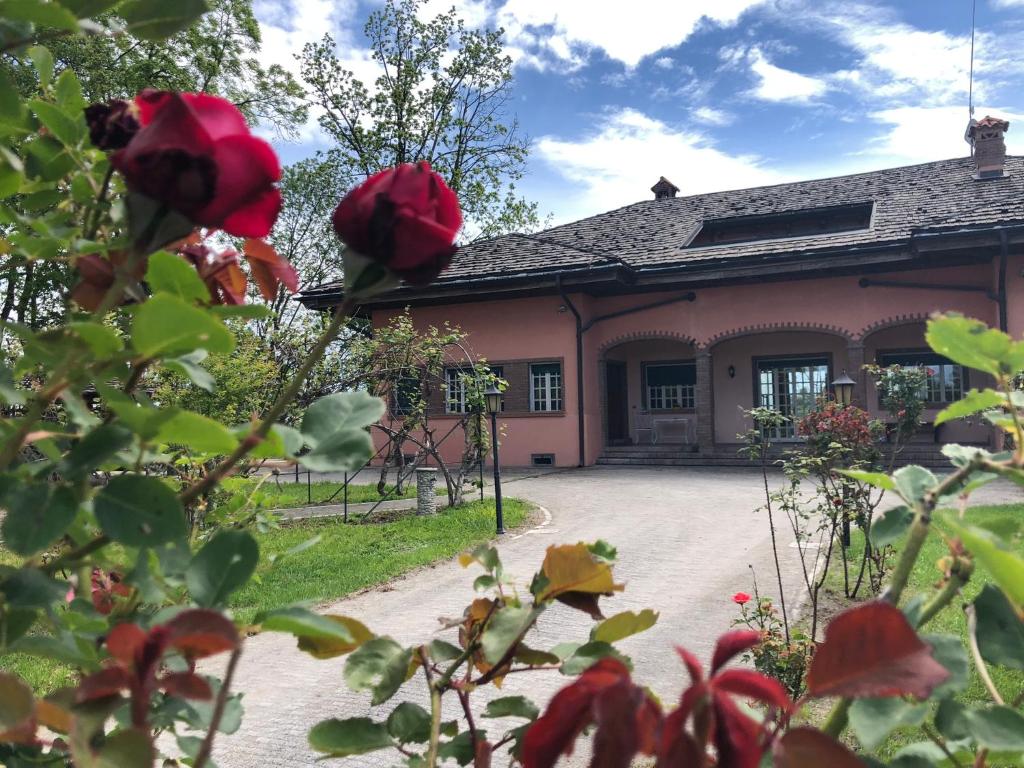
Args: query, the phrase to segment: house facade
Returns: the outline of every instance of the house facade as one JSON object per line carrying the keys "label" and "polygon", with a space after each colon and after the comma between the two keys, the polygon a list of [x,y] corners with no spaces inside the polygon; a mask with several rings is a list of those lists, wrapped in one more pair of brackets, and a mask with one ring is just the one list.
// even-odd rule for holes
{"label": "house facade", "polygon": [[[918,450],[935,452],[946,442],[990,444],[994,432],[978,418],[932,427],[935,413],[984,381],[929,351],[924,339],[925,321],[935,311],[957,311],[1019,336],[1024,335],[1024,158],[1005,156],[1006,122],[988,117],[971,126],[972,157],[834,178],[684,197],[663,177],[652,189],[655,198],[533,235],[509,235],[465,246],[438,281],[424,288],[401,287],[363,308],[377,327],[408,308],[417,326],[456,324],[468,333],[473,354],[485,359],[508,384],[501,420],[503,464],[572,466],[599,463],[735,463],[738,435],[751,426],[743,411],[762,404],[792,417],[774,438],[780,443],[798,440],[793,425],[844,372],[856,381],[854,403],[885,419],[864,364],[873,362],[928,366],[927,408]],[[434,397],[432,421],[440,426],[460,408],[458,361],[453,359],[447,389]],[[340,302],[342,286],[327,285],[303,292],[306,305],[326,309]],[[462,446],[452,445],[453,460]]]}

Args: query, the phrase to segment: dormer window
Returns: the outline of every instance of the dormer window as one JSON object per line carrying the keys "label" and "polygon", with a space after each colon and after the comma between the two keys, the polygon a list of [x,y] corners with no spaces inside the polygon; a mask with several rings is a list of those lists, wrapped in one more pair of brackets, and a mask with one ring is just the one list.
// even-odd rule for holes
{"label": "dormer window", "polygon": [[743,216],[705,220],[686,247],[696,248],[770,240],[834,234],[870,228],[874,202],[860,203],[800,210],[766,215]]}

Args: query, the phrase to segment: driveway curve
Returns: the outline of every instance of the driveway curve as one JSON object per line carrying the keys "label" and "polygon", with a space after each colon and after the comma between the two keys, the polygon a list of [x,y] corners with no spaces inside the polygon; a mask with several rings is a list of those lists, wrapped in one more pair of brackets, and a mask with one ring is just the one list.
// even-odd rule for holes
{"label": "driveway curve", "polygon": [[[626,591],[602,602],[606,614],[652,607],[661,614],[654,628],[617,645],[634,660],[636,678],[668,702],[679,696],[685,676],[673,648],[681,644],[707,660],[717,636],[729,629],[738,612],[730,597],[737,591],[752,591],[751,565],[762,593],[777,597],[767,517],[756,509],[764,502],[760,473],[744,468],[594,467],[517,480],[504,486],[505,494],[534,502],[550,512],[550,522],[506,536],[499,546],[505,569],[526,590],[527,581],[540,566],[547,545],[604,539],[619,548],[615,579],[626,582]],[[249,638],[236,675],[234,689],[245,692],[243,727],[231,737],[219,736],[214,759],[221,768],[314,766],[317,757],[305,741],[308,730],[323,718],[369,716],[381,720],[401,700],[427,701],[419,677],[406,685],[397,697],[383,707],[370,707],[368,693],[352,694],[342,680],[344,657],[320,662],[297,650],[291,636],[269,633]],[[324,611],[357,617],[378,634],[388,634],[404,645],[424,643],[437,633],[439,617],[456,617],[472,598],[473,569],[464,570],[455,562],[444,562],[325,606]],[[557,605],[543,616],[529,645],[546,649],[562,641],[585,641],[592,622],[585,614]],[[555,672],[509,676],[500,695],[523,693],[542,704],[569,680]],[[801,596],[798,552],[786,525],[777,523],[788,605],[797,606]],[[397,752],[380,752],[337,764],[395,766]],[[1003,496],[1020,491],[993,490],[975,502],[1008,500]],[[494,722],[477,719],[478,728]]]}

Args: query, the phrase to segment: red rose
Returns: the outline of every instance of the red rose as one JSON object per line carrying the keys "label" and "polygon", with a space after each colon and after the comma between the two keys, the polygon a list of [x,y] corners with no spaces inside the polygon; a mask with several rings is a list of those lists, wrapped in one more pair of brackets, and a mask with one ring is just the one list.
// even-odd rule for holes
{"label": "red rose", "polygon": [[740,605],[743,605],[751,600],[751,596],[749,594],[742,592],[738,592],[732,597],[732,601]]}
{"label": "red rose", "polygon": [[163,203],[201,226],[220,229],[238,237],[264,237],[271,231],[282,205],[281,193],[274,185],[282,177],[278,158],[268,143],[251,135],[242,113],[226,100],[207,94],[144,91],[134,100],[142,127],[125,147],[112,155],[112,163],[123,175],[129,188]]}
{"label": "red rose", "polygon": [[339,237],[354,251],[384,266],[411,284],[427,284],[448,266],[456,249],[453,243],[462,221],[457,197],[425,161],[415,164],[405,164],[377,173],[342,199],[333,216],[333,225]]}

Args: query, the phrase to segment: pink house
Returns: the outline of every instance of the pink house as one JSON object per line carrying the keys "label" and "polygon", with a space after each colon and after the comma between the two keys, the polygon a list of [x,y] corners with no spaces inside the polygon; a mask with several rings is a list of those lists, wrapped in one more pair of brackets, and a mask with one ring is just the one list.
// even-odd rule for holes
{"label": "pink house", "polygon": [[[416,323],[424,327],[448,321],[468,331],[474,353],[485,358],[508,383],[503,421],[502,462],[509,465],[623,463],[737,463],[737,434],[750,427],[742,411],[763,403],[798,418],[844,371],[856,381],[855,402],[882,418],[877,395],[861,366],[868,362],[926,365],[935,371],[928,387],[928,417],[984,381],[927,350],[923,322],[935,311],[958,311],[1022,337],[1024,328],[1024,157],[1005,157],[1005,121],[987,118],[971,126],[973,156],[855,175],[685,197],[664,177],[653,186],[654,198],[532,235],[513,234],[465,246],[436,284],[417,289],[403,286],[363,307],[377,326],[408,306]],[[988,426],[974,419],[922,430],[913,459],[935,458],[941,442],[988,443],[993,437]],[[326,309],[340,301],[342,288],[335,283],[304,292],[306,305]],[[436,402],[435,424],[460,407],[456,391]],[[781,442],[796,439],[790,426],[775,437]]]}

